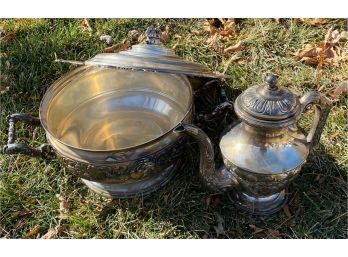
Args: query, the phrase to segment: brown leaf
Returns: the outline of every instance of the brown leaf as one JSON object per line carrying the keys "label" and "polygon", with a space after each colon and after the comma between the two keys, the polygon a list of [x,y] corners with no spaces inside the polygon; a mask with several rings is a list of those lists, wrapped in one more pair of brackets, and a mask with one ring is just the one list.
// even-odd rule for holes
{"label": "brown leaf", "polygon": [[64,229],[62,226],[57,226],[57,227],[50,229],[40,238],[43,239],[50,239],[54,238],[57,234],[61,233]]}
{"label": "brown leaf", "polygon": [[340,99],[342,95],[347,95],[348,93],[348,80],[346,81],[341,82],[339,86],[338,86],[328,94],[330,98],[333,102],[338,102]]}
{"label": "brown leaf", "polygon": [[14,39],[16,36],[16,32],[7,32],[9,33],[5,33],[5,34],[2,38],[1,36],[1,40],[5,41],[9,41]]}
{"label": "brown leaf", "polygon": [[40,232],[40,228],[41,228],[39,224],[38,224],[34,226],[30,231],[26,233],[25,237],[28,238],[32,238],[36,237],[36,235]]}
{"label": "brown leaf", "polygon": [[243,43],[242,41],[238,41],[236,44],[225,49],[224,48],[224,53],[227,54],[239,52],[243,49]]}
{"label": "brown leaf", "polygon": [[138,43],[141,43],[145,41],[146,39],[147,38],[145,33],[142,33],[138,38]]}
{"label": "brown leaf", "polygon": [[263,229],[256,226],[252,224],[248,224],[250,225],[248,226],[254,230],[254,234],[255,234],[259,233],[263,231]]}
{"label": "brown leaf", "polygon": [[8,87],[0,86],[0,94],[3,94],[9,91],[9,87],[7,86]]}
{"label": "brown leaf", "polygon": [[323,18],[298,18],[300,19],[295,19],[298,21],[305,24],[312,25],[316,25],[314,26],[321,25],[328,23],[330,20],[331,19]]}
{"label": "brown leaf", "polygon": [[80,24],[83,29],[86,30],[91,31],[93,30],[89,23],[88,19],[84,18],[81,22]]}
{"label": "brown leaf", "polygon": [[209,31],[210,36],[209,37],[206,42],[208,45],[210,47],[215,51],[219,53],[223,53],[225,48],[224,44],[226,39],[235,36],[237,33],[235,19],[218,19],[214,18],[216,19],[207,19],[207,21],[205,24],[205,30]]}
{"label": "brown leaf", "polygon": [[161,31],[160,41],[164,43],[167,43],[169,40],[170,26],[168,25],[166,25],[165,29],[162,33]]}
{"label": "brown leaf", "polygon": [[114,45],[110,47],[105,48],[103,51],[105,53],[116,53],[122,51],[124,51],[130,48],[131,46],[131,45],[130,41],[126,40],[121,41],[123,42]]}
{"label": "brown leaf", "polygon": [[16,223],[14,227],[15,229],[19,229],[23,227],[27,221],[27,220],[24,216],[24,218],[19,219]]}
{"label": "brown leaf", "polygon": [[50,239],[54,238],[57,234],[57,231],[55,229],[51,229],[47,231],[46,234],[45,234],[40,238],[43,239]]}
{"label": "brown leaf", "polygon": [[333,31],[331,27],[325,37],[324,41],[315,45],[306,45],[305,48],[294,53],[295,59],[301,61],[305,62],[307,64],[322,67],[329,64],[334,64],[340,62],[338,61],[343,61],[348,60],[348,56],[347,53],[342,51],[338,43],[340,39],[340,34],[337,30]]}
{"label": "brown leaf", "polygon": [[33,211],[29,210],[21,210],[23,211],[18,211],[11,213],[11,216],[14,218],[21,217],[29,215],[33,213]]}
{"label": "brown leaf", "polygon": [[290,218],[292,217],[292,215],[289,209],[289,206],[287,205],[286,204],[283,208],[283,210],[287,217]]}
{"label": "brown leaf", "polygon": [[132,30],[128,32],[128,36],[130,37],[131,41],[137,41],[139,37],[139,34],[137,30]]}

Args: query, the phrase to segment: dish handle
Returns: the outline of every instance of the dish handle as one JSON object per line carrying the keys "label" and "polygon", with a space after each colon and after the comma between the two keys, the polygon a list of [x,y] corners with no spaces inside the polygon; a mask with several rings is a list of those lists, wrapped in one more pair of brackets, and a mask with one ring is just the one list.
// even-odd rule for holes
{"label": "dish handle", "polygon": [[40,119],[32,116],[28,114],[20,113],[15,113],[8,116],[9,129],[8,130],[8,139],[7,144],[3,148],[3,152],[6,154],[22,154],[32,156],[46,156],[52,152],[52,148],[49,144],[45,143],[36,148],[35,148],[23,143],[15,143],[16,138],[15,131],[15,124],[20,121],[29,125],[34,126],[40,126]]}
{"label": "dish handle", "polygon": [[196,122],[200,123],[203,122],[207,122],[212,121],[218,117],[220,117],[229,111],[233,109],[233,103],[227,96],[226,92],[223,87],[221,83],[222,81],[216,79],[208,82],[202,87],[205,88],[209,86],[214,85],[216,86],[218,91],[220,103],[214,107],[214,108],[211,112],[207,113],[200,113],[196,114]]}

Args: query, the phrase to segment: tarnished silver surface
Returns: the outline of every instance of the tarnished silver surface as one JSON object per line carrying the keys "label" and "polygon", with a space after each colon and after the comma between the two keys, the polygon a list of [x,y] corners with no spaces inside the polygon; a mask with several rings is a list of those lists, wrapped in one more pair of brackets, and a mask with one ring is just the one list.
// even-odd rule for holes
{"label": "tarnished silver surface", "polygon": [[95,192],[103,195],[110,198],[121,198],[140,197],[144,197],[159,189],[168,183],[175,173],[180,163],[180,160],[177,160],[176,162],[164,169],[156,173],[152,176],[143,180],[138,180],[132,183],[123,183],[111,184],[96,182],[84,179],[82,179],[83,183],[89,188]]}
{"label": "tarnished silver surface", "polygon": [[[186,136],[172,132],[179,123],[191,123],[193,119],[193,88],[199,88],[213,79],[219,83],[224,76],[212,72],[204,66],[186,61],[175,55],[173,51],[159,45],[159,31],[149,27],[147,31],[148,38],[146,44],[133,46],[132,50],[116,54],[102,54],[98,55],[56,81],[47,91],[42,100],[39,112],[41,124],[45,130],[48,143],[39,148],[33,148],[27,145],[15,143],[15,121],[31,122],[40,120],[25,114],[13,114],[9,120],[9,143],[4,149],[7,154],[21,153],[33,156],[44,156],[48,153],[54,152],[64,166],[83,179],[84,183],[93,190],[108,196],[126,198],[150,193],[167,183],[176,170],[182,154]],[[214,117],[232,105],[225,101],[210,114],[205,114],[203,118]]]}
{"label": "tarnished silver surface", "polygon": [[[331,102],[324,96],[316,92],[310,92],[299,98],[286,89],[277,89],[275,76],[267,77],[269,85],[265,87],[254,87],[239,96],[235,103],[236,112],[242,121],[232,125],[229,130],[225,132],[220,141],[220,148],[224,164],[219,169],[215,169],[213,146],[205,133],[200,129],[191,125],[183,125],[173,130],[178,133],[185,133],[197,140],[200,148],[200,173],[206,185],[212,190],[218,192],[228,191],[231,198],[238,208],[257,215],[268,215],[280,210],[286,202],[286,191],[289,184],[299,173],[308,156],[310,149],[318,143],[324,126],[331,107]],[[309,109],[313,105],[317,108],[312,128],[307,138],[297,129],[296,123],[302,113]]]}
{"label": "tarnished silver surface", "polygon": [[[117,53],[101,53],[90,59],[85,62],[86,65],[95,66],[107,66],[125,69],[145,71],[166,73],[184,75],[201,78],[212,78],[223,79],[227,77],[222,74],[211,72],[206,66],[186,60],[181,57],[177,56],[173,50],[161,46],[159,38],[160,32],[156,29],[152,27],[149,27],[146,32],[147,36],[146,44],[140,44],[132,46],[131,49]],[[195,85],[196,86],[200,86],[203,84]]]}

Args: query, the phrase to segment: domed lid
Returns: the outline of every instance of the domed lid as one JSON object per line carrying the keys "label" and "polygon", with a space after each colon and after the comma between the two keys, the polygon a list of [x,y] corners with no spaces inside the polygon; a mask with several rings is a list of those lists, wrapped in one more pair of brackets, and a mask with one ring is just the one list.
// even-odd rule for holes
{"label": "domed lid", "polygon": [[278,127],[283,127],[288,125],[295,121],[297,116],[300,114],[300,104],[297,95],[286,88],[277,86],[277,76],[271,74],[267,76],[265,85],[252,86],[242,93],[236,100],[234,106],[236,114],[243,120],[250,125],[273,128]]}
{"label": "domed lid", "polygon": [[212,72],[208,68],[203,65],[188,61],[176,55],[173,50],[164,47],[160,45],[160,31],[151,26],[146,30],[147,39],[145,44],[141,44],[135,45],[129,50],[116,53],[105,53],[99,54],[84,63],[87,65],[108,66],[117,68],[168,73],[175,74],[179,74],[197,77],[202,77],[222,79],[227,77],[225,75]]}

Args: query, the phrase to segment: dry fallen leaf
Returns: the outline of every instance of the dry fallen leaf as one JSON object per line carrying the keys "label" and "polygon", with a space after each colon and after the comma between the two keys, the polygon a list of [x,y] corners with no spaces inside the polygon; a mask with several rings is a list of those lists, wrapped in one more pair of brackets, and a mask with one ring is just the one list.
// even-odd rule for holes
{"label": "dry fallen leaf", "polygon": [[11,216],[14,218],[26,216],[34,213],[32,212],[34,211],[28,210],[21,210],[23,211],[18,211],[11,213]]}
{"label": "dry fallen leaf", "polygon": [[36,235],[40,232],[40,228],[41,228],[39,224],[38,224],[34,226],[30,231],[26,233],[25,237],[28,238],[32,238],[36,237]]}
{"label": "dry fallen leaf", "polygon": [[18,220],[14,226],[15,229],[20,229],[21,228],[26,224],[27,220],[26,218],[22,218]]}
{"label": "dry fallen leaf", "polygon": [[147,38],[145,33],[142,33],[138,38],[138,43],[141,43],[145,41],[146,39]]}
{"label": "dry fallen leaf", "polygon": [[137,41],[139,36],[139,34],[137,30],[132,30],[128,32],[128,36],[130,37],[131,41]]}
{"label": "dry fallen leaf", "polygon": [[85,30],[92,31],[92,28],[89,23],[88,19],[84,18],[81,22],[80,24],[83,29]]}
{"label": "dry fallen leaf", "polygon": [[231,37],[236,36],[237,32],[236,23],[235,24],[235,19],[232,18],[228,19],[219,19],[215,18],[213,19],[207,19],[207,21],[205,24],[205,30],[209,32],[209,36],[206,42],[210,48],[219,53],[219,54],[223,54],[225,49],[225,40]]}
{"label": "dry fallen leaf", "polygon": [[255,234],[259,233],[263,231],[263,229],[256,226],[252,224],[249,224],[249,227],[253,229]]}
{"label": "dry fallen leaf", "polygon": [[43,239],[50,239],[54,238],[57,234],[57,230],[55,229],[49,229],[46,234],[45,234],[40,238]]}
{"label": "dry fallen leaf", "polygon": [[308,64],[320,67],[330,64],[335,64],[339,62],[348,60],[348,54],[342,50],[338,43],[340,40],[340,33],[336,30],[333,31],[331,27],[325,37],[324,41],[318,44],[314,45],[306,45],[305,48],[294,53],[294,56],[296,60],[302,61]]}
{"label": "dry fallen leaf", "polygon": [[298,18],[300,19],[295,19],[298,21],[305,24],[312,25],[316,25],[314,26],[321,25],[328,23],[330,20],[331,19],[323,18]]}
{"label": "dry fallen leaf", "polygon": [[169,40],[170,26],[168,25],[166,25],[165,30],[161,32],[160,41],[164,43],[167,43]]}
{"label": "dry fallen leaf", "polygon": [[50,239],[54,238],[57,234],[61,233],[64,229],[64,227],[60,226],[55,226],[57,227],[48,230],[41,238],[42,239]]}
{"label": "dry fallen leaf", "polygon": [[105,48],[103,51],[105,53],[116,53],[122,51],[124,51],[130,48],[131,46],[131,45],[130,41],[126,40],[121,41],[123,42],[114,45],[110,47]]}
{"label": "dry fallen leaf", "polygon": [[332,102],[338,102],[340,99],[342,95],[347,95],[348,93],[348,80],[346,81],[341,82],[339,86],[338,86],[330,92],[328,94],[329,97]]}
{"label": "dry fallen leaf", "polygon": [[8,87],[0,86],[0,94],[3,94],[9,91],[9,87],[7,86]]}
{"label": "dry fallen leaf", "polygon": [[292,217],[292,215],[289,209],[289,206],[287,205],[286,204],[283,208],[283,210],[287,217],[290,218]]}
{"label": "dry fallen leaf", "polygon": [[5,35],[0,38],[2,41],[9,41],[15,38],[16,37],[16,33],[14,32],[10,32],[6,33],[1,33]]}

